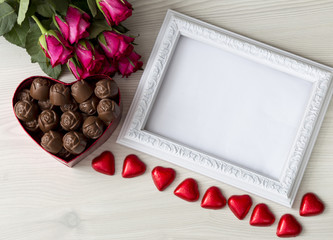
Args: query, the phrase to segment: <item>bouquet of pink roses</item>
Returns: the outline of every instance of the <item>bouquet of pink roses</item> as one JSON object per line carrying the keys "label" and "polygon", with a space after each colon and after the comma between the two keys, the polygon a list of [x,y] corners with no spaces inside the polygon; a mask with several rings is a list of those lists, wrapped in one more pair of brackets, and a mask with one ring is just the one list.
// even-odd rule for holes
{"label": "bouquet of pink roses", "polygon": [[127,35],[128,29],[122,25],[122,22],[132,15],[132,5],[125,0],[79,0],[75,1],[65,0],[21,0],[17,1],[11,0],[0,0],[0,36],[2,35],[10,42],[26,49],[31,58],[31,62],[38,62],[43,71],[51,77],[56,78],[60,75],[62,69],[61,66],[66,65],[77,79],[83,79],[93,74],[104,74],[113,76],[117,72],[126,77],[141,68],[143,63],[140,60],[141,56],[134,51],[134,38]]}

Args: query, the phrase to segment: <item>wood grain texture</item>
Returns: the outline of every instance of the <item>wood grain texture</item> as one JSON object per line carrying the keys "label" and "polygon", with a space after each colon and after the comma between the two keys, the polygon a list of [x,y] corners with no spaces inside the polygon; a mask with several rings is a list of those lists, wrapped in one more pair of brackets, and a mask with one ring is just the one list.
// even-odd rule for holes
{"label": "wood grain texture", "polygon": [[[234,194],[244,194],[245,192],[214,180],[114,143],[121,127],[119,126],[111,138],[87,158],[71,169],[64,166],[53,159],[39,148],[23,131],[16,122],[11,105],[11,99],[17,85],[24,79],[33,75],[44,75],[37,64],[32,64],[25,50],[10,44],[1,36],[0,41],[0,136],[0,240],[28,239],[68,240],[81,239],[101,240],[108,239],[274,239],[279,217],[287,212],[293,214],[303,226],[303,232],[297,239],[333,239],[333,187],[333,105],[330,105],[294,204],[292,210],[251,194],[254,204],[262,202],[268,204],[278,220],[272,226],[266,228],[250,227],[249,222],[250,214],[242,221],[238,220],[227,207],[216,211],[200,208],[200,202],[188,203],[174,196],[172,191],[184,178],[192,177],[198,180],[201,196],[209,186],[215,185],[221,188],[224,195],[228,197]],[[333,67],[333,2],[329,0],[275,1],[246,0],[240,1],[222,0],[133,0],[134,15],[124,23],[133,35],[140,34],[136,41],[139,45],[135,47],[146,64],[167,9],[169,8],[199,19],[328,65]],[[298,213],[299,204],[303,195],[310,191],[315,193],[325,202],[326,210],[322,215],[314,217],[300,217]],[[163,192],[156,191],[149,172],[157,165],[172,167],[177,171],[177,176],[173,184]],[[124,157],[132,153],[137,154],[147,165],[147,172],[142,176],[131,179],[123,179],[120,174]],[[113,151],[116,159],[116,172],[114,176],[105,176],[94,171],[90,165],[92,159],[105,150]],[[124,98],[124,114],[128,111],[142,72],[137,72],[127,79],[116,77]],[[64,81],[72,81],[73,77],[67,70],[60,79]]]}

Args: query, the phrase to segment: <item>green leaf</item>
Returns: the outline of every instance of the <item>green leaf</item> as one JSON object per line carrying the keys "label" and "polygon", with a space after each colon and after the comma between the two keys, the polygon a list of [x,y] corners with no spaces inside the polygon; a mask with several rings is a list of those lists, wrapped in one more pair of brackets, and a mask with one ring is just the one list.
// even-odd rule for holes
{"label": "green leaf", "polygon": [[88,38],[91,39],[96,38],[101,32],[106,31],[111,31],[112,29],[108,24],[105,19],[101,19],[103,20],[94,20],[91,25],[89,29],[89,34],[90,34]]}
{"label": "green leaf", "polygon": [[71,4],[77,7],[83,11],[85,12],[89,12],[89,7],[87,1],[88,0],[74,0],[76,1],[71,1]]}
{"label": "green leaf", "polygon": [[18,12],[19,6],[19,1],[15,0],[5,0],[5,2],[11,6],[15,11],[16,12]]}
{"label": "green leaf", "polygon": [[15,24],[11,31],[5,34],[4,35],[5,39],[10,42],[16,45],[24,48],[25,46],[26,39],[29,29],[29,20],[27,19],[25,19],[22,23],[21,25]]}
{"label": "green leaf", "polygon": [[51,18],[55,12],[55,6],[53,1],[50,1],[50,2],[46,0],[41,0],[37,1],[37,13],[44,17],[49,18]]}
{"label": "green leaf", "polygon": [[59,76],[62,70],[61,65],[58,65],[53,68],[49,61],[45,62],[38,62],[38,63],[43,71],[49,76],[55,79],[57,79]]}
{"label": "green leaf", "polygon": [[51,4],[53,1],[55,10],[59,12],[60,14],[65,15],[66,15],[69,4],[69,0],[60,0],[52,1],[54,0],[49,0],[50,4]]}
{"label": "green leaf", "polygon": [[17,19],[17,15],[14,10],[10,5],[5,2],[1,3],[0,4],[0,36],[10,31],[14,26]]}
{"label": "green leaf", "polygon": [[95,17],[97,15],[97,11],[96,0],[87,0],[87,3],[93,17]]}
{"label": "green leaf", "polygon": [[121,33],[126,33],[130,30],[126,28],[126,27],[121,24],[120,24],[116,26],[113,26],[113,28],[114,28]]}
{"label": "green leaf", "polygon": [[39,38],[41,35],[40,29],[38,28],[37,24],[32,24],[29,30],[26,38],[26,42],[25,44],[26,50],[31,57],[31,62],[46,62],[47,60],[43,51],[39,44]]}
{"label": "green leaf", "polygon": [[21,25],[25,18],[27,10],[28,10],[29,4],[30,1],[28,0],[20,0],[19,10],[18,13],[17,22],[20,26]]}

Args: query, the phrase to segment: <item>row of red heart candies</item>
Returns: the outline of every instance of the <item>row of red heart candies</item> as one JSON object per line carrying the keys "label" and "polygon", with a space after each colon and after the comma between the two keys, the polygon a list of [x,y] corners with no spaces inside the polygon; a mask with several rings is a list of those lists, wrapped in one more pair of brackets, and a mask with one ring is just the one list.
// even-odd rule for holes
{"label": "row of red heart candies", "polygon": [[[276,233],[277,237],[294,237],[300,234],[303,228],[293,215],[289,214],[284,214],[279,221]],[[252,205],[252,198],[248,195],[234,195],[228,198],[228,206],[237,218],[241,220],[245,218],[249,211]],[[191,202],[194,202],[198,200],[200,195],[197,182],[192,178],[187,178],[177,186],[173,193],[181,199]],[[324,210],[324,205],[318,197],[313,193],[308,193],[303,196],[301,203],[299,212],[301,216],[311,216],[321,214]],[[220,209],[226,206],[227,201],[218,187],[212,186],[206,190],[201,202],[201,207],[208,209]],[[159,191],[163,191],[174,181],[176,174],[175,169],[158,166],[151,171],[153,182]],[[250,220],[250,225],[255,226],[271,226],[275,221],[275,217],[266,204],[260,203],[254,207]],[[125,178],[132,178],[143,174],[146,170],[146,166],[136,155],[132,154],[126,157],[123,164],[122,175]],[[109,175],[114,175],[115,169],[115,162],[113,154],[109,151],[105,151],[92,161],[92,167],[98,172]]]}

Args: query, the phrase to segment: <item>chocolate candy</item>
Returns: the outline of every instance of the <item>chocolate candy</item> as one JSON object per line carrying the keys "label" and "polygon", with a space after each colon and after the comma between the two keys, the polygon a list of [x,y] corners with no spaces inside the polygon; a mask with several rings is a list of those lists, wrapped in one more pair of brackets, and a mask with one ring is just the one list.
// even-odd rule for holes
{"label": "chocolate candy", "polygon": [[62,135],[59,133],[52,130],[46,133],[45,133],[41,139],[41,145],[43,148],[51,153],[56,154],[61,151],[62,147]]}
{"label": "chocolate candy", "polygon": [[16,115],[20,120],[25,121],[31,121],[35,119],[38,113],[38,108],[36,104],[30,101],[24,100],[20,101],[19,101],[15,104],[14,109]]}
{"label": "chocolate candy", "polygon": [[94,115],[96,113],[98,102],[99,104],[99,99],[95,96],[93,95],[87,100],[81,103],[80,103],[79,107],[81,111],[89,115]]}
{"label": "chocolate candy", "polygon": [[101,120],[108,125],[116,118],[118,117],[120,113],[120,109],[118,105],[113,100],[107,99],[102,99],[99,103],[97,107],[97,109],[98,115]]}
{"label": "chocolate candy", "polygon": [[77,102],[80,103],[81,103],[87,100],[92,95],[93,91],[89,84],[82,80],[80,81],[78,81],[71,86],[72,95]]}
{"label": "chocolate candy", "polygon": [[70,88],[60,83],[55,83],[57,84],[52,85],[50,89],[50,100],[53,105],[60,106],[70,103],[71,98],[70,97]]}
{"label": "chocolate candy", "polygon": [[38,101],[38,105],[41,110],[50,110],[54,108],[52,107],[54,107],[50,101],[50,99],[46,99],[48,100],[40,100]]}
{"label": "chocolate candy", "polygon": [[70,111],[70,110],[61,115],[61,117],[60,124],[63,129],[67,131],[71,131],[75,130],[80,127],[82,121],[82,117],[80,113],[74,111]]}
{"label": "chocolate candy", "polygon": [[41,113],[38,117],[38,123],[39,127],[43,132],[47,132],[50,130],[54,129],[58,126],[59,120],[59,118],[57,114],[52,110],[45,110],[41,112]]}
{"label": "chocolate candy", "polygon": [[118,87],[115,81],[108,79],[102,79],[96,83],[96,86],[94,92],[97,97],[101,99],[110,98],[115,98],[118,94]]}
{"label": "chocolate candy", "polygon": [[44,78],[39,78],[41,77],[34,79],[31,85],[30,89],[30,93],[31,97],[37,100],[47,100],[49,96],[49,91],[51,84],[49,80]]}
{"label": "chocolate candy", "polygon": [[103,130],[104,124],[98,117],[93,116],[89,116],[84,122],[82,126],[82,130],[84,135],[89,138],[93,139],[97,139],[98,138],[103,134]]}
{"label": "chocolate candy", "polygon": [[34,132],[38,130],[39,128],[38,122],[37,119],[35,119],[30,121],[24,122],[22,122],[22,125],[28,130],[32,132]]}
{"label": "chocolate candy", "polygon": [[71,155],[71,153],[67,151],[63,146],[62,148],[57,154],[57,156],[63,159],[68,159]]}
{"label": "chocolate candy", "polygon": [[63,147],[69,152],[73,154],[77,155],[84,151],[86,147],[87,143],[87,142],[83,134],[78,132],[72,131],[67,133],[66,133],[63,138]]}
{"label": "chocolate candy", "polygon": [[29,101],[33,101],[33,99],[30,94],[30,90],[28,89],[24,89],[18,93],[17,96],[17,101],[25,100]]}
{"label": "chocolate candy", "polygon": [[78,104],[72,97],[70,101],[70,102],[61,106],[60,107],[61,111],[64,112],[69,111],[67,110],[76,111],[78,110]]}

